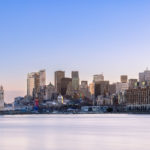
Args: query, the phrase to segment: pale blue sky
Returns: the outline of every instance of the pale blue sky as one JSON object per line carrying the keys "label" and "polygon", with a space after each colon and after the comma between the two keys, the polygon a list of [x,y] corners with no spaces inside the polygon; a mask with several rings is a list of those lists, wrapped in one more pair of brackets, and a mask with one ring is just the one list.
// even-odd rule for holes
{"label": "pale blue sky", "polygon": [[[9,93],[14,93],[11,91],[15,91],[15,96],[19,95],[21,92],[26,90],[26,76],[28,72],[37,71],[40,69],[47,69],[47,82],[53,82],[54,74],[53,76],[55,70],[65,70],[69,77],[71,70],[79,70],[81,79],[92,81],[92,74],[104,73],[105,79],[114,82],[119,81],[120,75],[123,74],[128,74],[130,78],[138,78],[138,72],[143,71],[146,67],[150,67],[150,0],[1,0],[0,3],[0,68],[0,82]],[[11,97],[11,100],[14,96],[8,94],[6,98]]]}

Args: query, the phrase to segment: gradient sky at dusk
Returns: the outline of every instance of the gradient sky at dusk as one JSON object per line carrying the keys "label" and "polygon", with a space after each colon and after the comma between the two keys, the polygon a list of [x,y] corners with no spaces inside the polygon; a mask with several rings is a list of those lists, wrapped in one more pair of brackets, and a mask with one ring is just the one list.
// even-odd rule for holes
{"label": "gradient sky at dusk", "polygon": [[106,80],[113,82],[119,81],[120,75],[123,74],[128,74],[130,78],[137,78],[139,72],[143,71],[146,67],[150,67],[150,0],[1,0],[0,3],[0,70],[0,83],[4,86],[6,93],[6,100],[12,101],[15,96],[23,95],[26,91],[26,79],[27,73],[43,69],[47,69],[47,83],[54,80],[54,71],[59,70],[65,70],[67,76],[70,76],[72,70],[76,70],[80,71],[80,78],[85,80],[92,81],[92,75],[94,74],[103,73]]}

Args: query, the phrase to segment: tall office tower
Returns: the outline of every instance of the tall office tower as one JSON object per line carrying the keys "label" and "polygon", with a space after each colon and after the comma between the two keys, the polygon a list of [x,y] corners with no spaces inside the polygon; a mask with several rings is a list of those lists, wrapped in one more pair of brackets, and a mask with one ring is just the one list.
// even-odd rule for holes
{"label": "tall office tower", "polygon": [[4,108],[4,90],[2,86],[0,86],[0,110],[3,110]]}
{"label": "tall office tower", "polygon": [[66,77],[65,76],[65,72],[63,71],[56,71],[55,74],[55,87],[57,92],[60,93],[61,93],[61,82],[62,78]]}
{"label": "tall office tower", "polygon": [[72,71],[72,87],[73,91],[78,91],[79,89],[79,75],[78,71]]}
{"label": "tall office tower", "polygon": [[43,87],[46,85],[46,70],[40,70],[39,72],[40,82],[40,86]]}
{"label": "tall office tower", "polygon": [[61,81],[61,93],[60,91],[61,95],[65,96],[67,92],[68,88],[71,88],[68,86],[72,85],[72,79],[70,78],[62,78]]}
{"label": "tall office tower", "polygon": [[94,75],[93,78],[93,83],[100,82],[100,81],[104,81],[104,77],[103,74],[98,74],[100,75]]}
{"label": "tall office tower", "polygon": [[98,98],[96,97],[101,95],[104,96],[108,94],[109,92],[109,81],[99,81],[101,82],[96,82],[95,85],[95,89],[94,87],[95,91],[95,98]]}
{"label": "tall office tower", "polygon": [[121,83],[127,83],[128,81],[128,76],[126,75],[121,75],[120,79]]}
{"label": "tall office tower", "polygon": [[33,96],[33,91],[35,87],[35,75],[34,77],[35,73],[29,73],[27,77],[27,96]]}
{"label": "tall office tower", "polygon": [[140,72],[142,73],[139,73],[139,82],[141,83],[145,81],[145,77],[144,72]]}
{"label": "tall office tower", "polygon": [[145,81],[150,81],[150,70],[146,70],[144,71]]}
{"label": "tall office tower", "polygon": [[27,77],[27,96],[39,97],[38,96],[38,94],[40,90],[40,77],[39,72],[32,72],[34,73],[29,73]]}
{"label": "tall office tower", "polygon": [[150,70],[146,70],[143,72],[139,73],[139,81],[140,83],[145,82],[150,82]]}
{"label": "tall office tower", "polygon": [[129,79],[129,89],[133,89],[136,88],[136,85],[138,81],[137,79]]}

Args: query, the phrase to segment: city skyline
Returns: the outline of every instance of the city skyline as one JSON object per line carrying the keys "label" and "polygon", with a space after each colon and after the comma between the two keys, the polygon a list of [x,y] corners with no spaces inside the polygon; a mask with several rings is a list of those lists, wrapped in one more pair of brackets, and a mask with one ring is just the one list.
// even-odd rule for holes
{"label": "city skyline", "polygon": [[[13,102],[14,98],[20,96],[24,96],[28,95],[29,97],[28,92],[28,78],[30,78],[30,76],[34,76],[36,73],[36,75],[39,74],[39,73],[44,71],[45,72],[44,75],[45,76],[43,81],[41,80],[43,83],[41,84],[42,86],[47,85],[51,83],[54,85],[55,85],[55,73],[58,72],[64,72],[64,78],[72,79],[72,73],[75,72],[75,73],[77,72],[78,74],[79,85],[82,85],[82,82],[86,82],[87,80],[88,84],[88,85],[90,89],[90,84],[93,83],[97,82],[98,81],[107,81],[105,82],[109,81],[109,83],[113,85],[114,84],[118,84],[122,82],[123,83],[125,79],[125,82],[129,82],[130,84],[130,79],[132,80],[136,80],[142,82],[144,82],[144,80],[149,80],[150,76],[150,72],[147,67],[146,70],[144,70],[144,72],[139,72],[137,77],[136,78],[130,78],[127,74],[121,75],[119,76],[119,80],[115,81],[110,81],[109,79],[105,79],[105,75],[102,73],[97,74],[93,74],[92,77],[91,81],[89,83],[89,80],[81,79],[80,76],[80,72],[75,70],[71,72],[70,70],[70,74],[66,73],[66,71],[62,70],[58,70],[53,73],[54,79],[53,81],[47,81],[47,76],[48,76],[46,72],[46,69],[39,70],[39,72],[33,72],[27,73],[26,80],[27,81],[26,84],[25,91],[8,91],[4,89],[5,91],[5,102]],[[146,72],[147,79],[145,79],[145,71]]]}
{"label": "city skyline", "polygon": [[150,68],[150,63],[149,59],[150,51],[149,37],[150,33],[149,27],[150,21],[149,13],[150,13],[149,7],[150,3],[148,0],[140,1],[141,0],[125,1],[114,0],[113,2],[109,0],[105,1],[100,1],[96,0],[92,1],[86,0],[81,1],[77,0],[71,2],[68,0],[53,2],[55,1],[45,1],[41,3],[40,1],[23,1],[15,0],[13,1],[0,1],[0,15],[1,19],[0,30],[0,40],[1,62],[0,66],[1,70],[0,77],[0,84],[4,87],[6,95],[6,99],[12,99],[16,96],[26,94],[26,74],[43,68],[47,70],[47,82],[54,82],[54,72],[57,70],[66,70],[66,77],[70,77],[70,72],[76,70],[80,72],[80,80],[86,80],[91,82],[94,74],[104,74],[106,80],[113,82],[120,81],[120,75],[127,74],[129,78],[138,78],[138,73],[148,67]]}

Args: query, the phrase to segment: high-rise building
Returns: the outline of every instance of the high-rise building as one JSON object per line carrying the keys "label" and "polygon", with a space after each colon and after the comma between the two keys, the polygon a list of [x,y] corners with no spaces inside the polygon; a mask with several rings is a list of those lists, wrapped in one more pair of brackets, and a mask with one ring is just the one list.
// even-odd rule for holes
{"label": "high-rise building", "polygon": [[38,97],[38,94],[41,88],[43,88],[46,84],[46,72],[45,70],[41,70],[38,72],[29,73],[27,77],[27,96],[31,96]]}
{"label": "high-rise building", "polygon": [[65,96],[67,92],[68,88],[70,88],[70,85],[72,85],[72,79],[70,78],[62,78],[61,81],[61,93],[60,91],[61,95]]}
{"label": "high-rise building", "polygon": [[46,85],[46,71],[45,70],[41,70],[39,71],[40,83],[41,88],[42,87]]}
{"label": "high-rise building", "polygon": [[4,108],[4,90],[2,86],[0,86],[0,110],[3,110]]}
{"label": "high-rise building", "polygon": [[35,87],[35,75],[34,77],[35,73],[30,73],[29,75],[28,73],[27,82],[27,96],[33,96],[33,91]]}
{"label": "high-rise building", "polygon": [[116,85],[116,93],[118,93],[122,92],[123,94],[127,89],[128,91],[129,85],[128,83],[123,83],[117,82]]}
{"label": "high-rise building", "polygon": [[56,71],[55,74],[55,87],[57,92],[60,93],[61,93],[61,82],[62,78],[65,78],[65,72],[63,71]]}
{"label": "high-rise building", "polygon": [[78,91],[79,89],[79,75],[78,71],[72,71],[72,87],[73,91]]}
{"label": "high-rise building", "polygon": [[100,75],[94,75],[93,78],[93,83],[100,82],[100,81],[104,81],[104,77],[103,74],[98,74]]}
{"label": "high-rise building", "polygon": [[139,73],[139,81],[140,83],[145,82],[150,82],[150,70],[146,70],[143,72]]}
{"label": "high-rise building", "polygon": [[128,81],[128,76],[126,75],[121,75],[120,79],[121,83],[127,83]]}
{"label": "high-rise building", "polygon": [[95,89],[94,87],[95,91],[95,97],[98,98],[96,97],[101,95],[104,96],[108,94],[109,92],[109,81],[99,81],[101,82],[96,82],[95,85]]}
{"label": "high-rise building", "polygon": [[134,89],[135,88],[138,81],[137,79],[129,79],[129,89]]}

